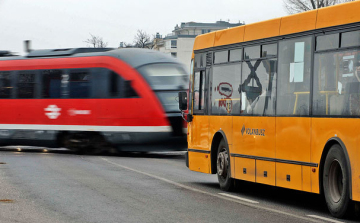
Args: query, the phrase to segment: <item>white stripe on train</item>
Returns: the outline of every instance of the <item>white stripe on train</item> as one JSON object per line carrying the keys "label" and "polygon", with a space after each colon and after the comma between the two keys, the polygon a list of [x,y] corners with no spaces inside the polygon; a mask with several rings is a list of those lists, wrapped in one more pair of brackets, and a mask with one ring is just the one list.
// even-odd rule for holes
{"label": "white stripe on train", "polygon": [[171,126],[99,126],[77,125],[47,125],[27,124],[0,124],[0,130],[47,130],[70,131],[93,131],[116,132],[171,132],[172,130]]}

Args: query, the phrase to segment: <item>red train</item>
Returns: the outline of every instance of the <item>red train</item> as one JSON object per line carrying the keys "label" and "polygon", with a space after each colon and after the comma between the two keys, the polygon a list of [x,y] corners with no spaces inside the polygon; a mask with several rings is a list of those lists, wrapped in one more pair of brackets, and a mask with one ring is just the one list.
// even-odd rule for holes
{"label": "red train", "polygon": [[186,137],[184,133],[185,124],[178,109],[177,93],[187,88],[188,76],[183,66],[173,58],[157,51],[141,49],[118,49],[79,48],[73,49],[36,50],[23,57],[0,57],[0,145],[25,145],[55,147],[65,147],[76,151],[97,150],[113,146],[125,151],[144,150],[137,145],[144,143],[154,145],[145,149],[180,149],[174,145],[162,147],[158,144],[173,141],[183,142],[186,148]]}

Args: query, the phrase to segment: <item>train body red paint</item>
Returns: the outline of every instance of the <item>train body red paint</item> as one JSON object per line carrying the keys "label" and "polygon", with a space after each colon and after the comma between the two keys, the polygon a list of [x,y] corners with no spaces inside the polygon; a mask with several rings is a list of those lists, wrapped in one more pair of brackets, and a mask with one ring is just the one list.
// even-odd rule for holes
{"label": "train body red paint", "polygon": [[[172,140],[186,141],[181,114],[176,108],[177,103],[175,99],[177,92],[187,87],[187,75],[183,66],[171,57],[155,51],[136,49],[105,50],[101,52],[94,52],[90,49],[68,49],[64,50],[31,52],[27,57],[16,57],[0,58],[0,144],[5,145],[32,145],[58,147],[66,147],[77,151],[96,150],[110,146],[114,146],[121,150],[137,151],[145,148],[137,146],[144,143],[154,145],[145,149],[161,150],[160,144]],[[170,144],[166,149],[173,149]]]}

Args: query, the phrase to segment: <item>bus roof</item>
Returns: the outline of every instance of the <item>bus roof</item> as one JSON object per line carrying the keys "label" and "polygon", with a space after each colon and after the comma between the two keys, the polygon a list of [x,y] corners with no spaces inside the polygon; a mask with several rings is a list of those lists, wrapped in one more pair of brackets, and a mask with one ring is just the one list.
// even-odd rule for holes
{"label": "bus roof", "polygon": [[34,59],[57,58],[62,58],[81,57],[104,56],[108,56],[117,58],[125,62],[134,68],[137,68],[147,64],[156,63],[175,63],[180,64],[180,62],[171,56],[161,52],[153,50],[147,49],[133,48],[113,49],[105,48],[96,50],[96,48],[71,48],[69,49],[41,50],[37,50],[31,51],[28,55],[24,56],[10,57],[0,57],[0,62],[6,60],[29,60]]}
{"label": "bus roof", "polygon": [[301,13],[278,18],[260,22],[217,31],[197,36],[195,40],[193,51],[197,50],[219,46],[244,42],[267,38],[303,32],[318,29],[335,26],[353,23],[360,21],[360,1],[355,1],[309,11]]}

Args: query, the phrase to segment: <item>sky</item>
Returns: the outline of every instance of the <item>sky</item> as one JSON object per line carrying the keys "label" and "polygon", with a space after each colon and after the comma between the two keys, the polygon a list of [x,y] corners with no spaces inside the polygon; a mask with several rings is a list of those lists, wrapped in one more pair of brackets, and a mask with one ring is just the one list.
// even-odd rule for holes
{"label": "sky", "polygon": [[175,26],[183,22],[196,22],[213,23],[220,20],[227,21],[231,23],[243,22],[247,24],[284,16],[287,14],[283,6],[283,0],[164,0],[49,0],[0,0],[0,50],[7,50],[24,55],[24,40],[31,40],[31,48],[36,49],[45,49],[87,47],[86,39],[90,38],[90,34],[102,37],[104,41],[108,43],[108,47],[118,47],[120,42],[133,43],[137,30],[142,30],[152,36],[158,32],[164,36],[171,33]]}

